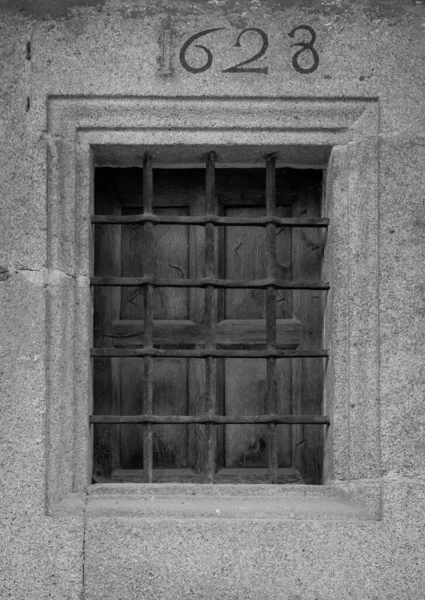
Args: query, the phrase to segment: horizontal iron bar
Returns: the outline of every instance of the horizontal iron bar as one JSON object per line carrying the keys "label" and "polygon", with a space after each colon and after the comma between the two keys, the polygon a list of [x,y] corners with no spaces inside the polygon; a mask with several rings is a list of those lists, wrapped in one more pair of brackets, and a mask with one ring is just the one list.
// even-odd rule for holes
{"label": "horizontal iron bar", "polygon": [[174,424],[194,424],[198,423],[231,424],[251,424],[256,423],[265,424],[269,423],[290,424],[317,424],[321,425],[330,423],[330,416],[302,415],[286,415],[268,414],[270,415],[250,416],[225,416],[219,415],[203,416],[180,416],[174,415],[170,416],[158,415],[90,415],[90,423],[107,424],[137,424],[141,423]]}
{"label": "horizontal iron bar", "polygon": [[280,218],[272,216],[259,217],[255,218],[237,217],[226,217],[210,215],[202,216],[160,216],[152,214],[138,214],[136,215],[95,215],[91,217],[91,222],[95,224],[141,224],[147,222],[151,222],[155,224],[199,225],[213,224],[227,226],[242,226],[246,225],[259,226],[265,226],[271,223],[284,227],[309,227],[320,228],[329,226],[329,219],[325,218],[318,219],[312,218]]}
{"label": "horizontal iron bar", "polygon": [[251,289],[265,289],[268,287],[273,287],[277,289],[297,289],[320,290],[328,290],[330,286],[329,282],[321,281],[295,280],[282,280],[271,278],[260,280],[239,280],[210,278],[188,279],[146,277],[115,277],[100,276],[91,278],[91,285],[96,286],[142,286],[150,284],[156,287],[177,287],[181,288],[192,287],[203,287],[212,286],[216,288]]}
{"label": "horizontal iron bar", "polygon": [[142,357],[146,356],[172,358],[170,357],[183,358],[205,358],[209,357],[226,358],[267,358],[271,357],[278,358],[318,358],[329,357],[329,350],[325,349],[281,350],[277,349],[263,350],[240,350],[204,349],[195,349],[191,350],[187,349],[158,349],[152,348],[95,348],[91,349],[91,356],[98,357]]}

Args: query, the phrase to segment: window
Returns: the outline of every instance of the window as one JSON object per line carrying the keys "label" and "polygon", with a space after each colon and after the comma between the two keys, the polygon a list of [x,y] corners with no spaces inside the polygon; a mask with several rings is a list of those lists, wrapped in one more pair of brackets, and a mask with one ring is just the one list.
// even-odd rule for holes
{"label": "window", "polygon": [[[154,205],[158,200],[165,170],[191,166],[191,181],[197,168],[202,170],[202,194],[205,189],[205,157],[211,148],[216,150],[216,191],[225,204],[226,194],[221,182],[227,170],[245,167],[239,184],[241,205],[248,204],[249,189],[259,189],[259,199],[265,188],[265,155],[276,152],[276,205],[291,204],[295,196],[283,201],[279,196],[320,186],[323,172],[326,168],[326,193],[322,198],[322,211],[313,213],[331,218],[328,230],[291,228],[294,241],[300,233],[313,249],[326,240],[321,279],[332,282],[330,292],[317,292],[326,299],[322,348],[329,348],[329,358],[314,361],[325,364],[323,409],[316,397],[317,404],[299,407],[293,399],[292,414],[329,414],[330,427],[315,425],[304,426],[278,425],[279,435],[292,436],[292,463],[307,483],[321,467],[311,439],[326,432],[322,483],[332,489],[349,480],[349,494],[356,502],[361,496],[378,511],[380,503],[379,398],[379,324],[378,197],[379,103],[376,98],[208,97],[72,97],[54,96],[48,98],[48,135],[47,202],[48,214],[47,357],[47,458],[46,491],[47,510],[73,492],[83,492],[93,477],[93,436],[98,436],[104,425],[88,422],[127,413],[118,405],[112,405],[106,387],[104,407],[93,401],[93,365],[98,357],[88,360],[92,346],[98,346],[103,352],[120,350],[109,337],[93,345],[93,300],[97,287],[87,285],[89,276],[93,276],[93,231],[102,226],[106,240],[112,228],[124,229],[123,225],[90,225],[91,215],[95,215],[94,197],[108,187],[123,206],[137,196],[140,214],[143,153],[149,150],[153,155]],[[129,465],[118,464],[119,446],[105,441],[103,462],[114,472]],[[296,166],[309,165],[313,171],[281,169],[285,165]],[[257,168],[263,169],[257,187],[250,178]],[[283,277],[294,279],[299,276],[292,267],[292,273],[279,272]],[[292,216],[303,218],[308,215],[299,206]],[[294,368],[305,359],[286,359]],[[125,427],[112,422],[110,434]],[[294,299],[306,291],[287,291]],[[303,325],[296,306],[291,314]],[[299,175],[306,183],[295,184]],[[154,463],[154,481],[159,463]],[[106,365],[116,357],[105,357]],[[303,377],[304,387],[313,391]],[[282,191],[280,177],[286,178]],[[107,275],[97,269],[96,276]],[[309,175],[318,177],[309,183]],[[308,340],[300,342],[308,349]],[[190,432],[196,425],[187,425]]]}
{"label": "window", "polygon": [[264,158],[264,166],[220,164],[220,154],[207,153],[205,168],[164,165],[160,157],[144,154],[143,168],[96,168],[95,185],[93,306],[94,310],[94,346],[92,350],[94,381],[94,411],[90,419],[94,430],[94,481],[321,483],[325,429],[329,419],[323,415],[323,382],[328,352],[322,348],[323,313],[329,283],[321,281],[322,261],[328,220],[321,218],[322,170],[280,168],[273,153]]}

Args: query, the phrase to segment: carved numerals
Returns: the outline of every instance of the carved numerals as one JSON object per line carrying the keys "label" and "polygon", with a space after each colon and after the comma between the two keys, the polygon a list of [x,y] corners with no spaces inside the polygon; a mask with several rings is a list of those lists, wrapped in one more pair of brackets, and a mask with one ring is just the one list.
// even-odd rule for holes
{"label": "carved numerals", "polygon": [[[311,36],[310,40],[307,42],[300,42],[291,44],[291,47],[300,46],[301,48],[292,56],[292,64],[294,69],[301,74],[308,74],[314,72],[318,67],[319,61],[319,57],[314,45],[316,38],[316,34],[312,27],[305,25],[301,25],[294,28],[288,35],[289,37],[294,38],[297,31],[301,30],[305,30],[309,32]],[[298,62],[298,58],[305,52],[310,52],[313,60],[312,66],[307,67],[301,66]]]}
{"label": "carved numerals", "polygon": [[268,74],[268,67],[251,67],[247,68],[245,65],[252,63],[264,56],[266,52],[269,45],[268,37],[266,33],[262,30],[258,28],[245,28],[238,36],[236,42],[233,47],[241,47],[240,39],[246,32],[251,31],[255,31],[261,37],[262,43],[261,49],[253,56],[242,62],[241,62],[234,66],[224,70],[221,72],[228,73],[239,73],[243,72],[260,73]]}
{"label": "carved numerals", "polygon": [[189,72],[195,74],[203,72],[207,70],[211,67],[213,59],[212,53],[209,49],[204,46],[199,44],[195,44],[195,47],[200,48],[206,52],[207,58],[207,62],[202,66],[197,68],[189,65],[186,60],[186,53],[189,48],[192,44],[194,42],[200,38],[210,33],[224,29],[222,28],[212,28],[200,32],[190,37],[183,45],[181,49],[179,58],[182,66]]}
{"label": "carved numerals", "polygon": [[[204,30],[195,34],[188,38],[182,46],[179,55],[180,62],[183,68],[190,73],[195,74],[204,72],[211,68],[213,61],[213,55],[210,49],[201,44],[194,44],[199,39],[210,34],[223,30],[223,27]],[[298,31],[305,31],[309,34],[310,39],[291,44],[291,47],[301,47],[292,57],[292,65],[295,71],[301,74],[309,74],[314,72],[319,67],[319,55],[314,45],[317,37],[313,28],[308,25],[301,24],[288,33],[289,37],[294,38]],[[240,32],[234,45],[235,48],[242,48],[241,40],[247,32],[255,32],[261,41],[261,47],[254,55],[234,65],[222,70],[222,73],[257,73],[268,74],[268,66],[248,66],[257,61],[265,55],[269,45],[268,34],[261,29],[256,27],[252,27],[244,29]],[[193,43],[196,48],[201,49],[206,55],[206,61],[202,66],[196,67],[188,63],[187,54]],[[299,58],[306,52],[310,54],[312,61],[312,65],[304,66],[304,60],[300,65]]]}

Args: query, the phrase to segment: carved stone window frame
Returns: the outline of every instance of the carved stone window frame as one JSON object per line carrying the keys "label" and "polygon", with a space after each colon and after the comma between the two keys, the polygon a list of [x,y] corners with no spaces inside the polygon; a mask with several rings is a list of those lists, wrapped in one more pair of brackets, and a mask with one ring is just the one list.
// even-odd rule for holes
{"label": "carved stone window frame", "polygon": [[47,509],[73,492],[83,492],[91,482],[91,445],[88,418],[91,411],[92,393],[90,354],[92,323],[91,293],[89,283],[92,260],[90,215],[92,211],[94,168],[98,155],[120,156],[119,147],[141,148],[148,146],[187,146],[282,148],[293,166],[312,157],[327,157],[325,211],[330,220],[323,278],[332,281],[325,316],[325,346],[331,350],[325,378],[325,413],[332,417],[325,444],[325,484],[331,492],[339,490],[362,503],[378,517],[380,500],[379,383],[378,345],[379,341],[378,254],[379,202],[378,194],[379,106],[377,98],[193,97],[75,97],[53,96],[48,99],[47,209],[48,219],[47,335],[48,344],[47,453]]}

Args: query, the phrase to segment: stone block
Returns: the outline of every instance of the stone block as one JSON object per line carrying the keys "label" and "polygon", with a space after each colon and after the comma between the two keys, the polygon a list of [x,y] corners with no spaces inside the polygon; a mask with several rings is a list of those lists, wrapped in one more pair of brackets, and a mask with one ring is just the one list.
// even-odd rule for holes
{"label": "stone block", "polygon": [[263,597],[282,600],[353,600],[420,599],[424,580],[412,559],[421,552],[412,548],[410,553],[400,544],[401,540],[378,523],[368,522],[359,523],[311,521],[232,519],[200,519],[95,517],[91,515],[87,522],[85,584],[86,600],[119,598],[132,599],[140,598],[165,600],[178,597],[234,599],[239,598],[256,599]]}
{"label": "stone block", "polygon": [[425,137],[383,136],[380,143],[380,347],[381,429],[382,463],[384,473],[395,473],[408,476],[423,474],[425,455],[424,432],[423,370],[424,352],[423,348],[425,271],[423,267],[425,242],[425,211],[423,199],[425,187],[425,179],[423,166],[425,159]]}
{"label": "stone block", "polygon": [[37,114],[30,105],[34,101],[31,61],[27,59],[27,44],[31,40],[32,26],[30,21],[6,13],[1,16],[0,52],[3,58],[1,70],[2,92],[0,103],[0,122],[2,142],[2,150],[0,156],[1,217],[0,222],[0,265],[12,269],[42,269],[46,263],[47,220],[45,199],[46,195],[46,172],[44,148],[42,133],[45,128],[45,111]]}
{"label": "stone block", "polygon": [[2,513],[42,514],[44,510],[45,494],[46,436],[46,320],[45,275],[44,271],[14,271],[7,280],[0,282],[1,314],[1,401],[2,405],[0,427],[2,476],[3,492],[1,496]]}
{"label": "stone block", "polygon": [[[422,64],[424,5],[416,2],[282,2],[131,2],[94,0],[5,2],[0,7],[1,92],[0,96],[2,217],[0,238],[1,360],[1,476],[0,597],[16,600],[166,598],[317,600],[422,600],[424,595],[424,406],[423,397],[424,267],[424,73]],[[187,145],[189,129],[191,145],[281,145],[287,163],[324,165],[333,145],[334,238],[333,311],[330,374],[337,361],[338,373],[328,381],[334,419],[329,440],[329,473],[342,491],[377,516],[382,493],[382,521],[309,518],[283,518],[285,511],[267,514],[268,499],[261,517],[242,518],[157,516],[89,513],[84,524],[84,492],[88,480],[90,385],[89,207],[92,194],[91,159],[115,160],[117,146],[134,146],[119,155],[130,161],[137,157],[134,148],[149,144]],[[213,55],[212,68],[196,75],[184,69],[178,57],[183,43],[196,32],[213,27],[224,28],[202,39]],[[293,69],[294,44],[308,38],[305,31],[289,39],[288,33],[301,22],[315,27],[320,66],[313,74],[302,74]],[[235,47],[239,32],[250,27],[261,27],[269,37],[267,52],[257,64],[268,67],[268,73],[224,73],[224,69],[258,52],[258,32],[246,32]],[[164,23],[171,29],[171,74],[160,75],[161,35]],[[189,59],[199,65],[206,54],[195,47]],[[69,108],[54,119],[52,102]],[[375,140],[377,123],[381,131],[377,168]],[[275,105],[292,103],[292,110],[284,114]],[[113,151],[96,154],[95,146],[111,146]],[[45,515],[47,494],[51,500],[49,517]],[[83,493],[76,500],[71,493],[76,487]],[[310,498],[319,492],[303,489]]]}
{"label": "stone block", "polygon": [[2,518],[2,532],[0,544],[0,570],[2,574],[0,582],[0,595],[2,599],[25,600],[81,600],[83,591],[83,554],[84,532],[84,497],[80,497],[69,500],[66,507],[57,507],[55,517],[37,517],[33,514]]}

